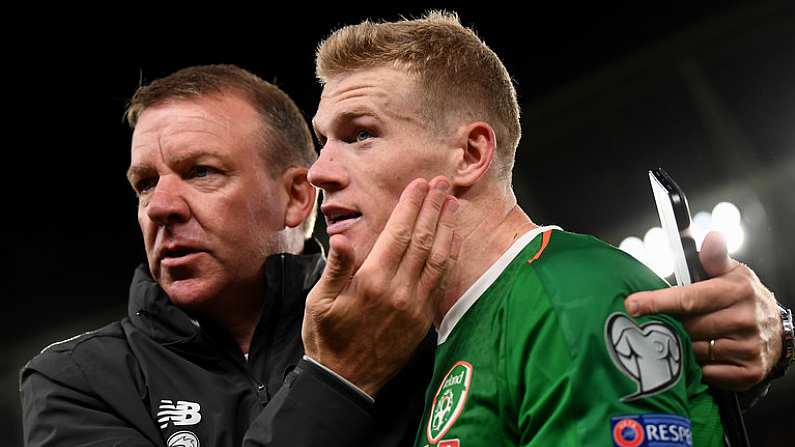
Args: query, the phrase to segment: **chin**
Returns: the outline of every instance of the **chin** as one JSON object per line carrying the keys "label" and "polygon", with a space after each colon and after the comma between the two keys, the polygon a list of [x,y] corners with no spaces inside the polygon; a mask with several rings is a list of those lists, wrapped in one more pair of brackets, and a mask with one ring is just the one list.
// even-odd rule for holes
{"label": "chin", "polygon": [[196,311],[202,308],[207,303],[212,301],[213,297],[218,296],[220,288],[205,279],[199,278],[190,278],[192,279],[178,280],[165,284],[161,281],[161,286],[173,304],[182,309],[188,311]]}

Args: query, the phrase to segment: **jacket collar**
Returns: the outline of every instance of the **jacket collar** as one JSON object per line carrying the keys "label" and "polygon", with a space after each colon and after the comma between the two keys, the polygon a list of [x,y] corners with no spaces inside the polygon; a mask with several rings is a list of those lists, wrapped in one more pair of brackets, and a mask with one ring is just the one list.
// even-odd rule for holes
{"label": "jacket collar", "polygon": [[[325,264],[322,249],[315,240],[307,240],[303,253],[299,255],[283,254],[275,254],[267,258],[263,270],[266,284],[265,291],[263,317],[258,324],[257,332],[264,322],[274,322],[278,324],[281,320],[280,315],[286,313],[293,314],[300,310],[302,316],[305,296],[319,278]],[[146,263],[136,268],[129,292],[128,317],[135,326],[159,343],[166,345],[188,343],[194,341],[198,342],[201,331],[200,323],[172,303],[161,287],[151,278]]]}

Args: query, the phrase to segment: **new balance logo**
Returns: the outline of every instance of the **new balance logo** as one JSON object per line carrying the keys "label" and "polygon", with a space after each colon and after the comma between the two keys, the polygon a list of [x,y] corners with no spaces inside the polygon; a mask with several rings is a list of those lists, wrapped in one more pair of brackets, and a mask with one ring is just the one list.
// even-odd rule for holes
{"label": "new balance logo", "polygon": [[196,425],[201,421],[200,404],[197,403],[179,400],[175,404],[170,400],[161,400],[157,417],[161,429],[165,429],[171,421],[174,426]]}

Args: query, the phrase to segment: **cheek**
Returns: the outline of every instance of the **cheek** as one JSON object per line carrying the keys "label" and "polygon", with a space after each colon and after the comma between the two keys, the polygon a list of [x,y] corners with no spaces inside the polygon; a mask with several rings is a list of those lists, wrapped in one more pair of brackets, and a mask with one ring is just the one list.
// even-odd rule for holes
{"label": "cheek", "polygon": [[150,248],[154,245],[154,241],[156,233],[156,230],[148,218],[145,213],[145,209],[139,206],[138,211],[137,218],[139,225],[140,230],[144,240],[145,246],[148,252]]}
{"label": "cheek", "polygon": [[284,204],[280,197],[267,191],[249,189],[238,192],[234,197],[227,197],[220,209],[214,210],[213,215],[220,217],[212,223],[219,231],[225,234],[226,238],[232,245],[236,245],[238,250],[252,252],[260,252],[263,246],[267,245],[274,232],[282,229],[283,225]]}
{"label": "cheek", "polygon": [[369,227],[376,238],[386,225],[398,201],[404,187],[397,182],[390,182],[378,185],[374,196],[369,198],[371,205],[371,213],[372,218]]}
{"label": "cheek", "polygon": [[247,213],[252,224],[260,228],[268,230],[279,230],[283,228],[284,224],[284,217],[286,210],[286,198],[284,194],[279,194],[279,191],[274,191],[270,188],[256,191],[246,202],[248,206]]}

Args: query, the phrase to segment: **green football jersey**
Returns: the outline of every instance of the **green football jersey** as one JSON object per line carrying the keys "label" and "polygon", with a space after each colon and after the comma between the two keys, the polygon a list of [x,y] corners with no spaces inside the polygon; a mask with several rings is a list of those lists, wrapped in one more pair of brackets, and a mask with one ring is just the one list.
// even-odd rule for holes
{"label": "green football jersey", "polygon": [[417,435],[416,446],[464,447],[479,446],[723,446],[722,429],[716,404],[706,390],[687,335],[678,321],[665,315],[636,318],[626,315],[623,304],[625,297],[636,291],[662,288],[668,285],[631,256],[595,238],[565,232],[556,227],[540,227],[522,236],[476,281],[452,307],[440,325],[433,377],[428,390],[422,423]]}

